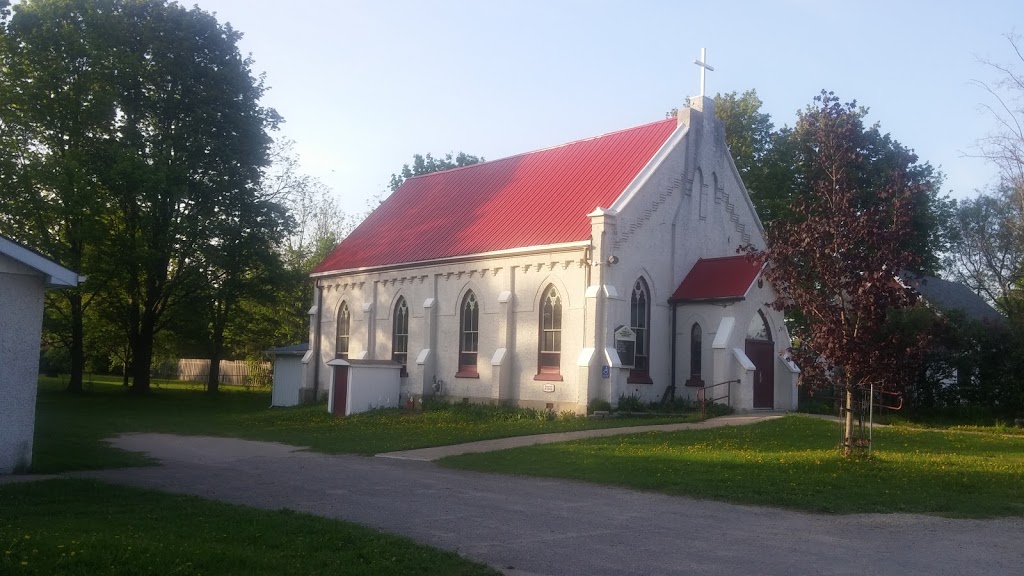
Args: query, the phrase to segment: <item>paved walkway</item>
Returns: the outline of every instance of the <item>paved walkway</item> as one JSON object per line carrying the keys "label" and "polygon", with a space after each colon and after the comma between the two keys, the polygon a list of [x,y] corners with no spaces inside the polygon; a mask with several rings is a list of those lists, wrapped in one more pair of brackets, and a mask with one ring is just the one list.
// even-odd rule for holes
{"label": "paved walkway", "polygon": [[449,456],[471,453],[489,452],[524,446],[562,442],[587,438],[602,437],[654,431],[666,432],[671,431],[722,427],[748,424],[782,417],[783,413],[771,412],[763,412],[746,415],[732,415],[714,418],[699,422],[610,428],[512,437],[420,449],[399,451],[377,454],[377,457],[421,461],[433,461]]}
{"label": "paved walkway", "polygon": [[1024,562],[1024,518],[989,520],[956,520],[906,514],[829,516],[690,499],[561,480],[489,474],[446,469],[423,461],[312,453],[293,446],[226,438],[187,437],[158,434],[127,434],[112,441],[118,448],[145,452],[163,463],[158,467],[82,472],[76,476],[210,498],[265,509],[288,509],[356,522],[461,554],[517,576],[534,575],[755,574],[768,576],[798,574],[931,576],[973,574],[1020,576]]}

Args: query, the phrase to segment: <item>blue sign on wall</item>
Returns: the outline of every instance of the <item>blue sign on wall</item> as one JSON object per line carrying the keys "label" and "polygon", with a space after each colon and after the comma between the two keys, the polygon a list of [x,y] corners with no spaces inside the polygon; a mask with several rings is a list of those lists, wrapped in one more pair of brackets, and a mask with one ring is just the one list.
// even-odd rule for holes
{"label": "blue sign on wall", "polygon": [[605,379],[609,379],[610,375],[610,367],[606,365],[602,367],[602,378]]}

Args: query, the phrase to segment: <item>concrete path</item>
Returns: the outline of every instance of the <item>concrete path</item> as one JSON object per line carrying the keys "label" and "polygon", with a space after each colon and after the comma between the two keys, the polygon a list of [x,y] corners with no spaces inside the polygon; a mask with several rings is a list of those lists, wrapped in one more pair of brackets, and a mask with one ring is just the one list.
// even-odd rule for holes
{"label": "concrete path", "polygon": [[525,446],[562,442],[587,438],[602,437],[654,431],[667,432],[671,431],[720,427],[725,426],[743,425],[783,417],[782,413],[766,412],[746,415],[733,415],[714,418],[700,422],[611,428],[522,436],[480,441],[460,444],[377,454],[376,457],[423,461],[433,461],[449,456],[471,453],[489,452]]}
{"label": "concrete path", "polygon": [[460,553],[515,575],[757,574],[762,575],[818,574],[841,575],[1015,575],[1024,574],[1024,519],[957,520],[911,515],[826,516],[661,495],[575,482],[448,470],[427,462],[312,453],[286,445],[219,438],[184,437],[155,434],[128,434],[113,441],[120,448],[145,452],[162,462],[163,466],[82,473],[77,476],[211,498],[264,509],[289,509],[352,521]]}

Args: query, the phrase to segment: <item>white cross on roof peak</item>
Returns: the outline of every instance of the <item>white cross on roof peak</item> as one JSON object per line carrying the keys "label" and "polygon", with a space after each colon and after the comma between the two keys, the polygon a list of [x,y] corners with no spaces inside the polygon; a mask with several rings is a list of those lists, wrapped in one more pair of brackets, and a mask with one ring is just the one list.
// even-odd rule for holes
{"label": "white cross on roof peak", "polygon": [[701,69],[700,74],[700,97],[704,97],[706,93],[705,89],[706,85],[706,71],[714,71],[713,67],[707,64],[706,48],[702,48],[700,59],[694,61],[694,64],[698,65]]}

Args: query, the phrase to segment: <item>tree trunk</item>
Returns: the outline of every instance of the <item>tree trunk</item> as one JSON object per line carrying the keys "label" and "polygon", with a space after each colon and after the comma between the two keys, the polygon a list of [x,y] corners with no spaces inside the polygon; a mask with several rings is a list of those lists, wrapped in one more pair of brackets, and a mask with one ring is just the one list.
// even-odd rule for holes
{"label": "tree trunk", "polygon": [[70,308],[71,334],[70,352],[71,368],[70,378],[66,390],[70,392],[79,393],[83,391],[84,361],[84,338],[82,296],[78,289],[67,295]]}
{"label": "tree trunk", "polygon": [[220,368],[219,363],[223,354],[223,345],[226,310],[219,310],[215,309],[214,314],[211,338],[211,346],[212,350],[210,360],[210,367],[207,388],[209,394],[216,395],[219,391],[219,384]]}
{"label": "tree trunk", "polygon": [[847,385],[845,397],[844,432],[844,437],[842,451],[842,456],[847,457],[852,454],[854,442],[853,433],[853,395],[852,388]]}
{"label": "tree trunk", "polygon": [[216,395],[219,391],[219,386],[221,351],[219,345],[215,344],[213,346],[213,351],[210,358],[210,365],[207,384],[207,392],[212,395]]}
{"label": "tree trunk", "polygon": [[131,392],[138,394],[145,394],[150,392],[151,386],[151,367],[155,332],[154,321],[149,313],[144,313],[138,334],[133,347],[132,360],[132,374],[133,378]]}

